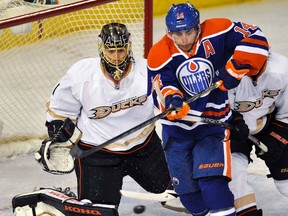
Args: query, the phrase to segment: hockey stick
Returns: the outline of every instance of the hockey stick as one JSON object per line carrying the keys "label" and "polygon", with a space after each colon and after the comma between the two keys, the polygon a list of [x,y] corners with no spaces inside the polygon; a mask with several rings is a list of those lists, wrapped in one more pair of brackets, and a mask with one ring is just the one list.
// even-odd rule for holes
{"label": "hockey stick", "polygon": [[144,192],[139,192],[123,190],[120,190],[121,195],[128,198],[135,199],[151,201],[155,201],[164,202],[171,200],[172,200],[178,197],[178,194],[173,190],[167,190],[164,192],[159,194]]}
{"label": "hockey stick", "polygon": [[[182,120],[198,122],[201,122],[209,124],[214,124],[222,126],[228,128],[232,130],[237,130],[234,125],[232,125],[228,123],[213,119],[200,117],[201,116],[194,116],[186,115]],[[268,150],[267,146],[260,141],[258,139],[251,135],[249,135],[248,138],[251,141],[256,145],[263,151],[262,154],[268,152]],[[261,152],[260,153],[261,155]]]}
{"label": "hockey stick", "polygon": [[[213,119],[205,118],[198,116],[194,116],[188,115],[183,118],[182,119],[182,120],[198,122],[202,122],[208,124],[214,124],[222,126],[228,128],[232,130],[237,130],[234,126],[228,123]],[[267,146],[260,141],[256,138],[249,134],[248,139],[251,141],[261,149],[261,152],[258,154],[260,155],[265,153],[269,151],[268,150]],[[154,87],[157,95],[160,101],[163,105],[165,104],[165,100],[160,90],[160,87],[158,82],[156,81],[152,83]]]}
{"label": "hockey stick", "polygon": [[[153,117],[134,127],[103,143],[88,150],[84,150],[80,149],[78,145],[74,145],[70,152],[71,155],[76,158],[81,158],[86,157],[96,152],[102,148],[110,144],[139,130],[151,124],[164,117],[171,112],[175,110],[175,108],[174,107],[170,107],[163,112]],[[222,83],[222,81],[220,80],[212,85],[206,89],[193,96],[184,102],[188,104],[196,100],[204,95],[208,94],[212,91],[218,88]]]}
{"label": "hockey stick", "polygon": [[121,195],[126,198],[148,201],[153,201],[160,202],[163,207],[170,210],[178,212],[184,212],[189,213],[185,207],[182,204],[179,198],[179,195],[173,190],[171,190],[167,189],[166,191],[160,194],[151,193],[147,192],[139,192],[123,190],[120,191]]}

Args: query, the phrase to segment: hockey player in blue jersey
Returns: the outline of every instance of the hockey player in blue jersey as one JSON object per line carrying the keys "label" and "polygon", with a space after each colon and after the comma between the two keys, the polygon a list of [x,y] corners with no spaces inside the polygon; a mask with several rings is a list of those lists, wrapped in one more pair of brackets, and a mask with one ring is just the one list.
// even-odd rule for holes
{"label": "hockey player in blue jersey", "polygon": [[[215,215],[228,216],[235,215],[234,198],[228,186],[231,176],[230,130],[217,125],[209,125],[198,122],[190,122],[188,116],[198,116],[210,118],[229,123],[232,114],[229,103],[227,90],[237,86],[243,75],[256,75],[268,57],[268,42],[260,29],[256,26],[240,22],[233,22],[226,18],[209,19],[200,24],[199,11],[188,2],[182,4],[172,5],[166,17],[167,34],[151,48],[148,57],[149,88],[148,93],[153,93],[154,105],[162,111],[172,106],[178,111],[169,113],[161,122],[162,126],[162,136],[164,148],[175,191],[179,194],[181,202],[192,215],[202,216],[206,215],[217,216]],[[204,90],[219,80],[223,81],[222,85],[208,94],[189,104],[184,103],[187,99]],[[157,82],[158,92],[155,87]]]}

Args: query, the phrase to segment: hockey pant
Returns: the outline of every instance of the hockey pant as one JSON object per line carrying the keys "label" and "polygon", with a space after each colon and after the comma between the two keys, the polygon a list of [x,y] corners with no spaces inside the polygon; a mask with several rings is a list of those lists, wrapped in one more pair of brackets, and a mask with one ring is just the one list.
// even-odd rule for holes
{"label": "hockey pant", "polygon": [[[223,143],[224,135],[220,134],[217,136],[207,136],[200,140],[181,140],[169,137],[165,131],[163,131],[164,141],[166,155],[175,190],[179,195],[182,203],[188,211],[195,215],[203,216],[210,212],[210,215],[215,215],[219,214],[224,215],[235,215],[234,202],[234,197],[228,186],[228,178],[223,176],[222,177],[224,165],[219,168],[216,163],[223,160],[225,152],[223,152],[223,145],[227,146],[229,143]],[[203,167],[207,163],[216,165],[215,169],[210,168],[209,170]],[[227,161],[226,166],[230,166]]]}
{"label": "hockey pant", "polygon": [[[123,179],[127,175],[134,179],[138,184],[148,192],[157,193],[161,193],[165,191],[171,179],[169,173],[163,149],[159,137],[154,131],[141,146],[138,146],[131,149],[131,153],[123,154],[118,154],[105,151],[99,151],[88,157],[78,160],[76,160],[75,169],[77,175],[78,187],[78,197],[81,199],[88,199],[96,203],[119,205],[121,197],[120,190],[122,189]],[[80,144],[80,148],[86,148]]]}

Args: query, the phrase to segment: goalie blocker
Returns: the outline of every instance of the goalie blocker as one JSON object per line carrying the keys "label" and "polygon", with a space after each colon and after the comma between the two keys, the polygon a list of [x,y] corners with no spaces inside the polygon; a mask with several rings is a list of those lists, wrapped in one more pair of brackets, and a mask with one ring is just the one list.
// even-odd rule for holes
{"label": "goalie blocker", "polygon": [[12,201],[13,211],[13,216],[34,216],[41,215],[74,216],[94,215],[99,216],[119,216],[117,209],[119,207],[114,205],[100,204],[94,204],[87,200],[83,200],[77,201],[75,194],[68,189],[70,188],[64,190],[58,189],[43,188],[41,189],[30,193],[22,194],[15,196]]}

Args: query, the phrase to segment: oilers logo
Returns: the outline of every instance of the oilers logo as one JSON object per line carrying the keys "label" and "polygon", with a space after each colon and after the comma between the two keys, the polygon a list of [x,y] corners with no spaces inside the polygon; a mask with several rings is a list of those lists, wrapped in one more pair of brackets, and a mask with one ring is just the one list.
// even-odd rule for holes
{"label": "oilers logo", "polygon": [[214,69],[212,64],[209,60],[202,58],[191,58],[182,63],[178,68],[176,72],[176,76],[184,90],[192,96],[204,90],[209,87],[212,83],[212,79],[214,75]]}

